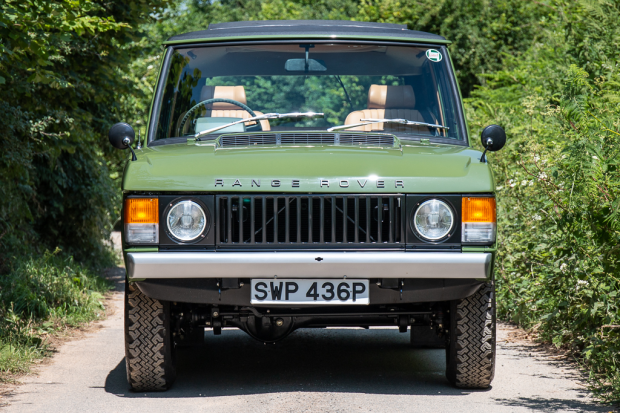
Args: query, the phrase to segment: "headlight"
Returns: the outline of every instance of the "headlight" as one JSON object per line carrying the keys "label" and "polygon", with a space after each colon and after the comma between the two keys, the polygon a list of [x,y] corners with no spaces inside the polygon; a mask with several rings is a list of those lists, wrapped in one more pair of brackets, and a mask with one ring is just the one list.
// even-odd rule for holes
{"label": "headlight", "polygon": [[414,215],[413,220],[413,224],[417,233],[426,240],[433,241],[439,240],[447,236],[453,228],[454,224],[454,216],[452,210],[445,202],[436,199],[432,199],[424,202],[419,206]]}
{"label": "headlight", "polygon": [[206,214],[200,205],[193,201],[189,200],[179,202],[170,209],[167,215],[166,221],[168,230],[172,236],[181,241],[192,241],[198,238],[204,231],[208,224]]}

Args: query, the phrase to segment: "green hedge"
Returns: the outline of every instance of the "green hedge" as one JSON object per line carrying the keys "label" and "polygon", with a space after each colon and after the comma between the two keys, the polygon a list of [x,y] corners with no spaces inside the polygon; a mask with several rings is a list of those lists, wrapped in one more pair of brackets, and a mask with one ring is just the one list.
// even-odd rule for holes
{"label": "green hedge", "polygon": [[536,331],[547,341],[575,350],[589,374],[595,391],[608,400],[620,400],[620,213],[620,73],[618,46],[620,39],[620,4],[616,2],[588,1],[573,2],[553,1],[548,4],[556,13],[545,24],[539,41],[519,58],[506,57],[503,70],[487,75],[486,86],[476,89],[467,103],[472,130],[476,135],[485,124],[498,123],[507,129],[509,142],[503,151],[489,156],[495,168],[499,201],[500,255],[497,273],[499,316]]}

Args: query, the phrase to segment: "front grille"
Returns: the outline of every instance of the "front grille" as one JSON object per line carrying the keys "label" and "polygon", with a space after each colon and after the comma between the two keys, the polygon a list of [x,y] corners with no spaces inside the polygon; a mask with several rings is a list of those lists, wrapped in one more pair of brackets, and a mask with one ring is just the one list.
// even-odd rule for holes
{"label": "front grille", "polygon": [[396,246],[404,242],[402,219],[404,200],[400,195],[226,195],[216,196],[216,241],[221,246],[262,246],[278,244],[280,246],[300,246],[304,244],[316,245],[350,247],[355,245]]}
{"label": "front grille", "polygon": [[354,146],[389,147],[394,147],[395,143],[395,139],[393,135],[387,134],[347,133],[292,133],[287,133],[238,134],[222,135],[218,140],[218,147],[225,148],[254,146],[257,145],[280,145],[284,144],[301,145],[321,145]]}

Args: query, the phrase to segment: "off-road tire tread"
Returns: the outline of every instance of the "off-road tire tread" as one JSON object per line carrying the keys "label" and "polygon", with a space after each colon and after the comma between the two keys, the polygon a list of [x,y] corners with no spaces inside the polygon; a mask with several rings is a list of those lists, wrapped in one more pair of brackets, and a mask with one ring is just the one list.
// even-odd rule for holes
{"label": "off-road tire tread", "polygon": [[171,341],[169,337],[169,311],[165,303],[149,297],[142,293],[138,287],[128,283],[126,290],[125,313],[125,341],[127,376],[130,387],[135,391],[164,391],[168,389],[174,379],[174,369],[172,357]]}
{"label": "off-road tire tread", "polygon": [[495,293],[493,283],[486,283],[473,295],[455,303],[451,307],[453,312],[451,334],[450,356],[448,358],[447,375],[452,384],[460,388],[476,388],[480,389],[489,387],[494,377],[496,345],[495,312]]}

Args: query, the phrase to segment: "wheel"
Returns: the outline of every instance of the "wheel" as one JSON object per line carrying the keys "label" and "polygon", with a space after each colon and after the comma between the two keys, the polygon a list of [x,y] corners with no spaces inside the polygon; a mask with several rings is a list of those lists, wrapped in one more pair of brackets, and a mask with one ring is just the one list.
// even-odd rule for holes
{"label": "wheel", "polygon": [[461,388],[488,388],[493,380],[495,367],[496,341],[495,292],[494,283],[485,283],[475,294],[462,300],[450,302],[450,339],[446,352],[447,364],[446,375],[451,384]]}
{"label": "wheel", "polygon": [[153,299],[143,294],[137,286],[126,282],[125,301],[125,347],[127,378],[131,389],[135,391],[165,391],[171,386],[175,378],[175,359],[170,324],[170,306],[168,302]]}

